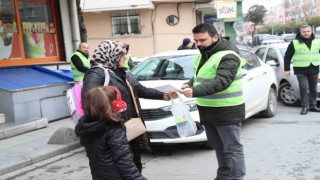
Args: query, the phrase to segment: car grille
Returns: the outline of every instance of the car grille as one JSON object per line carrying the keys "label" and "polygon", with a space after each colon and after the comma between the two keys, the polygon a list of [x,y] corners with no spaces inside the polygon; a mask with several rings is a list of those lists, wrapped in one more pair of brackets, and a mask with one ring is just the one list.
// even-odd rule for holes
{"label": "car grille", "polygon": [[[180,138],[180,137],[177,131],[177,127],[175,126],[170,126],[172,127],[168,127],[164,132],[148,132],[149,138],[152,139],[169,139]],[[197,127],[196,135],[197,134],[199,134],[203,132],[204,130],[203,126],[201,126],[199,122],[195,122]]]}
{"label": "car grille", "polygon": [[165,111],[161,109],[143,109],[142,112],[142,116],[145,121],[159,120],[160,119],[166,118],[172,116],[173,116],[171,112],[172,111]]}

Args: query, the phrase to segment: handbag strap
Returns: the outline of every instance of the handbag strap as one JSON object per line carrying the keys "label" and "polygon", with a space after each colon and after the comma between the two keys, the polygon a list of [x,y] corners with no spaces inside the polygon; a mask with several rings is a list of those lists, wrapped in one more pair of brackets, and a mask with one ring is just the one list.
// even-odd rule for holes
{"label": "handbag strap", "polygon": [[137,112],[138,117],[140,117],[140,113],[137,105],[136,99],[133,92],[132,87],[127,79],[126,78],[126,83],[128,86],[130,90],[132,98],[133,98],[133,100],[136,112]]}

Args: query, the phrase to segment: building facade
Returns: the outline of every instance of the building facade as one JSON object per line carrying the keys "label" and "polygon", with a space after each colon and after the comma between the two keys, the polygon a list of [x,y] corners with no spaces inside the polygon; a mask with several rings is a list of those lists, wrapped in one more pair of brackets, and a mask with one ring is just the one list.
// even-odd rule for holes
{"label": "building facade", "polygon": [[[74,43],[78,41],[79,37],[79,32],[77,33],[78,37],[75,37],[72,32],[78,31],[78,27],[73,25],[77,22],[77,16],[76,12],[75,1],[69,0],[0,0],[0,67],[7,67],[20,66],[35,65],[64,64],[68,59],[74,48]],[[70,16],[74,11],[76,16],[71,18]]]}

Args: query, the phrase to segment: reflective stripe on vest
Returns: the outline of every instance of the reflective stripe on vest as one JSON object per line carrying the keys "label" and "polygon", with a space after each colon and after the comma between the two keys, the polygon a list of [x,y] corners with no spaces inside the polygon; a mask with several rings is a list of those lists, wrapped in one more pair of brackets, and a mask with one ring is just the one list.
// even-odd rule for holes
{"label": "reflective stripe on vest", "polygon": [[[244,103],[244,100],[242,90],[242,78],[243,76],[242,71],[242,67],[246,62],[246,60],[242,58],[236,53],[233,51],[221,51],[212,55],[200,69],[199,68],[198,74],[194,74],[194,80],[193,87],[207,82],[213,81],[216,75],[217,69],[223,56],[229,54],[233,54],[240,59],[240,65],[237,71],[236,77],[229,87],[225,90],[214,94],[200,97],[196,97],[196,103],[201,106],[212,107],[223,107],[239,105]],[[201,59],[201,54],[199,54],[194,64],[195,71],[196,73]]]}
{"label": "reflective stripe on vest", "polygon": [[292,58],[293,63],[293,67],[308,67],[311,63],[315,66],[318,66],[320,62],[320,56],[319,52],[320,48],[320,42],[318,39],[314,39],[312,42],[310,50],[304,42],[300,43],[299,40],[293,40],[293,44],[294,46],[295,52]]}
{"label": "reflective stripe on vest", "polygon": [[[77,81],[82,81],[84,77],[84,73],[78,70],[75,66],[71,60],[70,63],[70,64],[74,78],[74,81],[79,82]],[[71,56],[72,57],[73,55],[77,55],[81,60],[84,66],[88,68],[90,67],[90,60],[84,56],[84,55],[77,51]]]}

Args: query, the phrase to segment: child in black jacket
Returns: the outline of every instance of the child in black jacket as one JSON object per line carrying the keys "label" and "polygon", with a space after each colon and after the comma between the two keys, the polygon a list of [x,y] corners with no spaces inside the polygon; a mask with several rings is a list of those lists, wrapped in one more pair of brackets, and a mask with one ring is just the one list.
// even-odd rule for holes
{"label": "child in black jacket", "polygon": [[80,137],[80,142],[85,148],[89,159],[89,163],[93,180],[145,180],[135,165],[133,159],[127,139],[124,125],[120,118],[120,114],[113,108],[112,104],[117,98],[117,94],[114,87],[97,87],[88,92],[85,99],[84,108],[86,115],[80,119],[75,129],[76,134]]}

